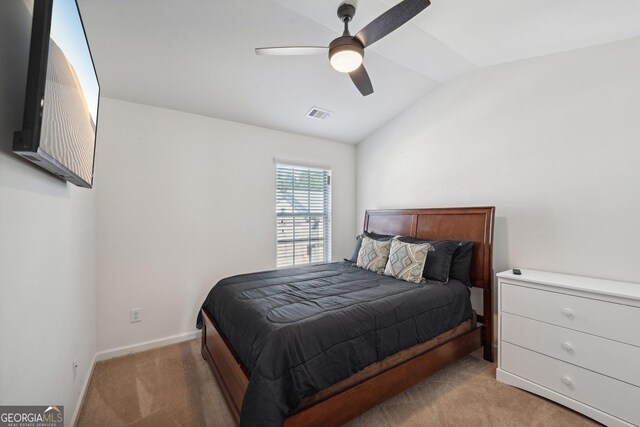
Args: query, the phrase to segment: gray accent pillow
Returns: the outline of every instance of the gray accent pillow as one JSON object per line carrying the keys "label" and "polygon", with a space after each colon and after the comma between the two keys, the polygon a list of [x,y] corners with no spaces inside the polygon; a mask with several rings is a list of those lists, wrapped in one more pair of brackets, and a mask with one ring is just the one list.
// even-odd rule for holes
{"label": "gray accent pillow", "polygon": [[358,254],[356,265],[361,268],[375,272],[380,274],[384,273],[388,258],[391,245],[391,240],[381,241],[372,239],[363,235],[361,247]]}
{"label": "gray accent pillow", "polygon": [[451,263],[449,277],[450,278],[456,279],[469,286],[471,286],[471,276],[470,278],[474,242],[470,241],[461,241],[454,252]]}
{"label": "gray accent pillow", "polygon": [[356,235],[356,244],[350,258],[344,258],[344,261],[355,263],[357,262],[357,258],[361,247],[362,241],[362,235],[358,235],[357,237]]}
{"label": "gray accent pillow", "polygon": [[428,254],[429,252],[434,250],[433,246],[429,243],[412,243],[404,242],[397,238],[392,238],[390,250],[389,258],[384,271],[385,275],[393,277],[413,283],[420,283],[424,281],[423,277],[423,272]]}

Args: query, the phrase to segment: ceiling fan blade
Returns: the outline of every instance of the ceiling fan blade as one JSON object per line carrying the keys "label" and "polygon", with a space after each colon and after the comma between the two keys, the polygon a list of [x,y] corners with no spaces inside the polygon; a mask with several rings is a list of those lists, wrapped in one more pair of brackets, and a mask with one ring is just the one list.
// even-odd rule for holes
{"label": "ceiling fan blade", "polygon": [[374,92],[371,81],[367,72],[363,64],[355,70],[349,73],[350,78],[364,97],[371,94]]}
{"label": "ceiling fan blade", "polygon": [[359,32],[354,36],[366,47],[374,43],[392,32],[407,22],[431,4],[429,0],[403,0],[369,23]]}
{"label": "ceiling fan blade", "polygon": [[256,48],[254,52],[258,55],[271,55],[275,56],[294,55],[306,55],[327,54],[328,50],[328,47],[312,46],[290,46],[288,47],[272,47]]}

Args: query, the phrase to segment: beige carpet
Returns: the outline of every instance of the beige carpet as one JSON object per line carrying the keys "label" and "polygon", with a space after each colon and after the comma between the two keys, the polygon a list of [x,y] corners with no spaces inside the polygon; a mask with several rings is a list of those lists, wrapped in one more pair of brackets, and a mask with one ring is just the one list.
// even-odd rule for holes
{"label": "beige carpet", "polygon": [[[208,366],[201,356],[199,339],[97,363],[78,422],[78,426],[154,426],[234,426],[233,421],[219,388]],[[397,426],[579,426],[597,425],[593,421],[554,403],[515,388],[499,383],[495,379],[495,365],[484,361],[478,351],[350,422],[348,427]]]}

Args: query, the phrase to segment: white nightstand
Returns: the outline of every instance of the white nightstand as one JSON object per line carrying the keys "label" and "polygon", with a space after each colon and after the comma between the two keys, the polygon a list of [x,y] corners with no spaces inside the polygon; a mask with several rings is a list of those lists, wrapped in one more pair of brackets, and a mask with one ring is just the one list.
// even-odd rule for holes
{"label": "white nightstand", "polygon": [[514,275],[511,270],[498,274],[498,380],[550,399],[610,426],[640,425],[640,284],[620,282],[522,269],[522,275]]}

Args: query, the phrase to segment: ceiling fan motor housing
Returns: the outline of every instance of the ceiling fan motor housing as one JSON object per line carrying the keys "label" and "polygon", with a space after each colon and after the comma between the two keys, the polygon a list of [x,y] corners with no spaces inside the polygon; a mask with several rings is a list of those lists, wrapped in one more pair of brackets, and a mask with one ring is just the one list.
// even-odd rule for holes
{"label": "ceiling fan motor housing", "polygon": [[356,39],[351,36],[343,36],[333,40],[329,46],[329,56],[330,60],[336,53],[343,51],[354,51],[359,53],[362,58],[364,58],[364,46]]}

